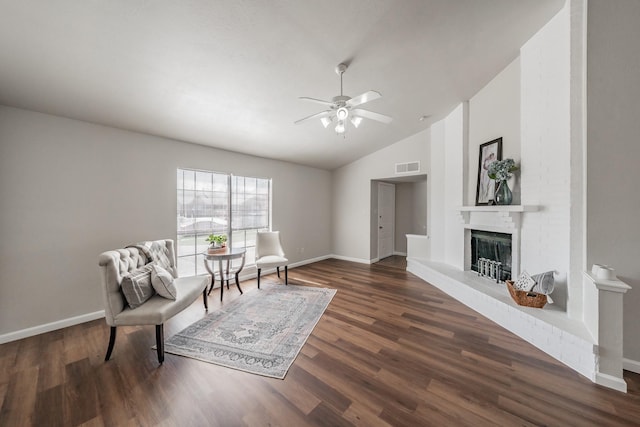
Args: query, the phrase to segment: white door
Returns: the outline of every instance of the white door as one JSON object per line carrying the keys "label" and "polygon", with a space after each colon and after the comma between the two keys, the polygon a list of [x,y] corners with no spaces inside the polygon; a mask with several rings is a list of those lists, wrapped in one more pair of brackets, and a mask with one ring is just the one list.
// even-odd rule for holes
{"label": "white door", "polygon": [[378,258],[382,259],[392,255],[394,251],[395,229],[395,185],[386,183],[378,183]]}

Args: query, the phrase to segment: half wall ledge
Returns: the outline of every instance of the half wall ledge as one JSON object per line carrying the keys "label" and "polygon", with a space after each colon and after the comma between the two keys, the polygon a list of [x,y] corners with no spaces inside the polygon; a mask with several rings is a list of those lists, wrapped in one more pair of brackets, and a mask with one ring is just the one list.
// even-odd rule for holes
{"label": "half wall ledge", "polygon": [[596,382],[598,358],[598,347],[595,340],[583,322],[568,317],[565,311],[550,305],[540,309],[519,306],[511,299],[505,284],[497,284],[479,276],[474,272],[460,270],[445,264],[407,256],[407,270],[437,288],[530,343],[592,381]]}

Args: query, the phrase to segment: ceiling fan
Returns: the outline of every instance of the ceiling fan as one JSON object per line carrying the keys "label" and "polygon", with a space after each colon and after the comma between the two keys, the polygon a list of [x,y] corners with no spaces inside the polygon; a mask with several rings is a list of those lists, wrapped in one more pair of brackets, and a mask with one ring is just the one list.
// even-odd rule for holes
{"label": "ceiling fan", "polygon": [[335,120],[337,121],[335,128],[336,134],[344,134],[346,130],[346,123],[348,119],[357,128],[364,118],[381,122],[387,124],[394,120],[388,116],[359,108],[354,108],[363,104],[379,98],[382,96],[379,92],[371,90],[352,98],[343,94],[342,77],[348,66],[341,62],[335,69],[336,73],[340,76],[340,95],[332,98],[332,102],[308,97],[300,97],[300,99],[309,101],[327,106],[329,109],[309,116],[293,122],[299,124],[311,119],[320,119],[325,128]]}

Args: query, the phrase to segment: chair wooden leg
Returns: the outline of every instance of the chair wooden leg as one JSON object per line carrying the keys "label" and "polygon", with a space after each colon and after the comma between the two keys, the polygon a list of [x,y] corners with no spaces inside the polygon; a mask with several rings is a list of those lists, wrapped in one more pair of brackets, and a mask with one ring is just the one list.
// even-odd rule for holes
{"label": "chair wooden leg", "polygon": [[260,288],[260,280],[261,270],[259,267],[257,270],[257,286],[259,290]]}
{"label": "chair wooden leg", "polygon": [[111,326],[110,331],[110,337],[107,352],[105,357],[105,361],[109,360],[115,343],[116,335],[116,327]]}
{"label": "chair wooden leg", "polygon": [[285,285],[288,285],[288,266],[285,265]]}
{"label": "chair wooden leg", "polygon": [[158,360],[160,364],[162,364],[164,360],[164,343],[163,324],[159,324],[161,325],[156,325],[156,343]]}
{"label": "chair wooden leg", "polygon": [[208,301],[207,297],[208,295],[206,285],[205,288],[203,291],[203,299],[205,310],[206,311],[208,311]]}
{"label": "chair wooden leg", "polygon": [[280,271],[279,266],[276,267],[277,273],[278,278],[280,278]]}

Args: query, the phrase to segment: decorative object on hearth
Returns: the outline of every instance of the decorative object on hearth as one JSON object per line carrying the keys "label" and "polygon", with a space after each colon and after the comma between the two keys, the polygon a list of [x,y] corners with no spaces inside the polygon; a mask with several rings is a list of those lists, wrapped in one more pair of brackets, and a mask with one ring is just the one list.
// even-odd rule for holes
{"label": "decorative object on hearth", "polygon": [[540,294],[533,292],[522,291],[514,289],[512,280],[507,280],[506,284],[511,297],[518,305],[523,306],[537,308],[542,308],[546,305],[547,301],[547,296],[543,294]]}
{"label": "decorative object on hearth", "polygon": [[518,305],[537,308],[542,308],[547,302],[551,303],[553,302],[548,295],[552,293],[554,288],[554,280],[553,271],[546,272],[530,276],[524,271],[515,282],[510,280],[506,281],[508,290],[512,298]]}
{"label": "decorative object on hearth", "polygon": [[504,160],[498,160],[491,163],[488,168],[488,175],[490,178],[495,180],[498,186],[494,196],[494,200],[497,205],[510,205],[512,201],[512,193],[508,185],[508,179],[512,178],[513,172],[519,169],[514,160],[509,158]]}
{"label": "decorative object on hearth", "polygon": [[483,144],[479,146],[479,160],[476,199],[476,205],[486,205],[493,204],[496,186],[494,179],[491,178],[488,173],[489,165],[502,158],[502,138],[498,138]]}
{"label": "decorative object on hearth", "polygon": [[615,270],[607,265],[599,264],[593,264],[591,271],[592,274],[595,278],[603,280],[616,280]]}
{"label": "decorative object on hearth", "polygon": [[535,286],[531,289],[534,292],[543,294],[548,295],[552,293],[554,289],[554,278],[553,271],[549,271],[531,276],[531,277],[535,282]]}
{"label": "decorative object on hearth", "polygon": [[529,274],[524,270],[517,279],[517,280],[513,282],[513,286],[515,290],[524,291],[528,292],[532,290],[536,283],[534,279],[531,278]]}
{"label": "decorative object on hearth", "polygon": [[478,266],[478,275],[489,278],[496,281],[496,283],[500,283],[503,272],[503,268],[501,262],[484,258],[479,258],[477,262]]}

